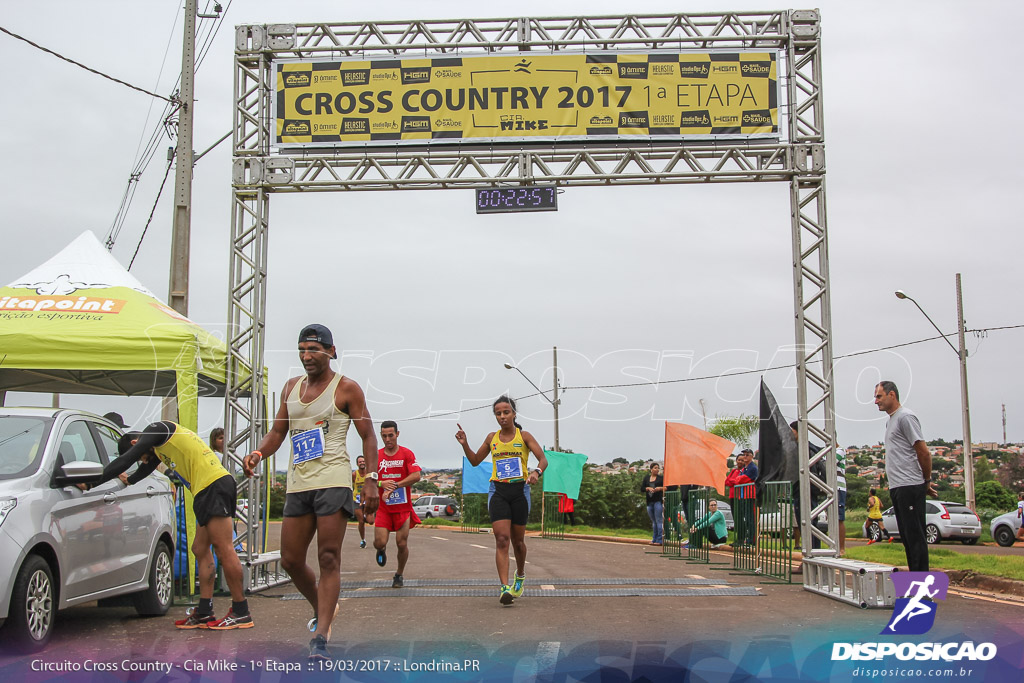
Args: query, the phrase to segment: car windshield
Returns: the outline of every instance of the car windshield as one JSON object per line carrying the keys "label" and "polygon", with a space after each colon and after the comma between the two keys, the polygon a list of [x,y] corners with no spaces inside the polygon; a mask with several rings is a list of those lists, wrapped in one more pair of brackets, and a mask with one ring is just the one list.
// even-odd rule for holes
{"label": "car windshield", "polygon": [[41,461],[43,447],[53,421],[52,418],[41,417],[0,415],[0,480],[14,479],[30,475],[37,470]]}

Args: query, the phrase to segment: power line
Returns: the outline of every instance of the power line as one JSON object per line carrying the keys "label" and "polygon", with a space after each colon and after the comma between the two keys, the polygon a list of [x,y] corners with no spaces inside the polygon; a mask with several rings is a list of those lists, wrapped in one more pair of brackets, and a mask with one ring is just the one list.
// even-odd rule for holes
{"label": "power line", "polygon": [[152,97],[164,100],[168,102],[173,102],[172,99],[149,91],[116,78],[94,69],[42,46],[1,26],[0,31],[9,35],[14,38],[21,40],[38,49],[92,73]]}
{"label": "power line", "polygon": [[165,173],[148,219],[144,227],[143,231],[129,265],[127,270],[130,270],[138,253],[149,226],[151,223],[158,203],[173,164],[173,160],[169,160]]}
{"label": "power line", "polygon": [[[586,390],[624,388],[702,381],[721,378],[763,373],[783,369],[790,369],[796,367],[796,363],[790,363],[762,368],[694,377],[646,382],[602,385],[586,385],[561,387],[562,391],[575,390]],[[933,341],[949,335],[937,335],[927,338],[870,349],[853,352],[833,357],[835,360],[885,351]],[[455,415],[467,412],[471,412],[491,407],[490,403],[458,411],[451,411],[404,419],[405,422]],[[1024,328],[1024,324],[966,330],[966,332],[988,332]],[[545,392],[535,392],[535,393],[515,398],[517,401],[541,395]],[[822,362],[818,360],[812,362]]]}

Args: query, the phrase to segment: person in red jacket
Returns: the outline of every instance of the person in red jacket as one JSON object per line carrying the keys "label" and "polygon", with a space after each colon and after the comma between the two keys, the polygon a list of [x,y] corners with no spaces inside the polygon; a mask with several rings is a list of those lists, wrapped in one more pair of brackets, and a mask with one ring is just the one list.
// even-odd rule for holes
{"label": "person in red jacket", "polygon": [[574,500],[570,498],[564,493],[559,493],[558,504],[559,511],[562,515],[563,526],[568,521],[568,525],[575,526],[574,515]]}
{"label": "person in red jacket", "polygon": [[756,514],[752,513],[751,505],[745,501],[737,504],[739,498],[749,499],[754,497],[753,487],[736,490],[734,487],[752,483],[756,480],[758,473],[757,465],[753,463],[753,453],[749,448],[743,450],[736,458],[736,466],[728,475],[725,481],[727,491],[735,518],[737,534],[737,543],[751,545],[755,544]]}

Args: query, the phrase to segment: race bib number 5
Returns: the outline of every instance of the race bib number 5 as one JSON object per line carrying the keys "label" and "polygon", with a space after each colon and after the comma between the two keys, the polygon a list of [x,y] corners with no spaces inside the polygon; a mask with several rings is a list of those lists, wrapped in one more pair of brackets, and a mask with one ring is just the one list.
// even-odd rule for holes
{"label": "race bib number 5", "polygon": [[498,459],[495,464],[498,478],[502,480],[523,478],[522,460],[518,457],[510,457]]}
{"label": "race bib number 5", "polygon": [[318,427],[291,436],[294,456],[293,461],[294,464],[300,464],[324,456],[324,436],[322,428]]}

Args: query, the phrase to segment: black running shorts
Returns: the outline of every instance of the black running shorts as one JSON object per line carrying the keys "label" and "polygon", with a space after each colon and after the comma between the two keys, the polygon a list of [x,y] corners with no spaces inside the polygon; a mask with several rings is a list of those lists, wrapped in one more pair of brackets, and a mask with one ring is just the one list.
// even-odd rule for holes
{"label": "black running shorts", "polygon": [[493,490],[489,495],[488,508],[491,522],[503,520],[510,520],[513,525],[525,526],[528,520],[530,507],[526,492],[525,482],[496,482],[492,482]]}
{"label": "black running shorts", "polygon": [[333,487],[322,489],[316,489],[287,494],[283,511],[283,517],[298,517],[313,514],[317,516],[330,516],[341,510],[347,518],[351,519],[355,518],[354,501],[351,488],[345,487]]}
{"label": "black running shorts", "polygon": [[196,519],[196,524],[200,527],[206,526],[212,517],[234,517],[237,503],[237,492],[235,480],[231,475],[225,475],[215,481],[194,496],[193,509]]}

